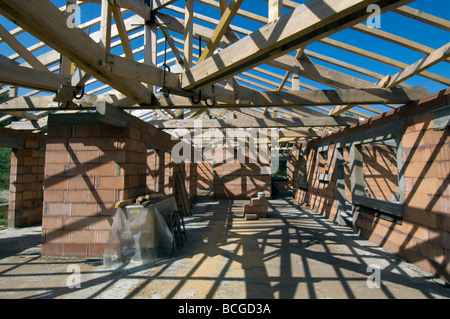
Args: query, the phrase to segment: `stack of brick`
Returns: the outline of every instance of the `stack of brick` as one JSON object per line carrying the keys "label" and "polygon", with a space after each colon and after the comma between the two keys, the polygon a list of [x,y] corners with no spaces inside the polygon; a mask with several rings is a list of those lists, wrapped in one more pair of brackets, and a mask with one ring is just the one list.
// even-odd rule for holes
{"label": "stack of brick", "polygon": [[263,218],[267,217],[268,207],[268,203],[267,199],[252,198],[250,203],[245,203],[243,207],[243,212],[244,218],[249,219],[256,219]]}
{"label": "stack of brick", "polygon": [[23,227],[40,223],[42,219],[42,206],[45,154],[45,146],[46,136],[39,134],[35,134],[24,132],[20,132],[10,129],[4,128],[0,128],[0,136],[6,137],[5,140],[10,139],[21,141],[21,145],[16,148],[12,148],[11,156],[9,196],[8,217],[8,227],[12,228],[17,227]]}

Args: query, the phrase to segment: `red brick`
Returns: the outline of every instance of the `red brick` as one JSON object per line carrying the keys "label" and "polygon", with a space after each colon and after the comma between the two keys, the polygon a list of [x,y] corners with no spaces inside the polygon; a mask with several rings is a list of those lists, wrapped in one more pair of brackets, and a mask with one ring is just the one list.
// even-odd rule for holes
{"label": "red brick", "polygon": [[105,164],[101,164],[97,165],[93,168],[92,173],[95,176],[102,176],[111,177],[120,176],[120,165],[119,165],[115,163],[109,163]]}
{"label": "red brick", "polygon": [[422,243],[418,249],[420,249],[420,254],[426,257],[431,260],[435,261],[436,263],[443,264],[444,260],[444,249],[440,246],[435,245],[430,243]]}
{"label": "red brick", "polygon": [[75,230],[88,229],[89,224],[89,218],[87,217],[75,217],[68,216],[64,217],[64,229],[67,230]]}
{"label": "red brick", "polygon": [[78,164],[71,163],[65,165],[65,173],[64,171],[65,176],[69,177],[80,176],[92,176],[93,174],[93,168],[98,164],[92,164],[88,163]]}
{"label": "red brick", "polygon": [[96,234],[95,231],[89,230],[72,230],[70,233],[71,239],[70,237],[70,242],[76,244],[86,244],[95,243]]}
{"label": "red brick", "polygon": [[34,149],[39,147],[39,141],[29,140],[25,140],[24,145],[25,148],[30,148]]}
{"label": "red brick", "polygon": [[106,231],[98,230],[96,232],[95,230],[96,236],[95,243],[98,244],[107,244],[110,235],[110,231]]}
{"label": "red brick", "polygon": [[89,230],[95,230],[108,231],[112,228],[111,227],[113,221],[113,218],[109,217],[91,217],[89,220]]}
{"label": "red brick", "polygon": [[100,151],[96,150],[91,150],[89,151],[85,150],[87,151],[74,151],[73,154],[70,159],[70,163],[79,163],[83,164],[88,162],[91,163],[99,163],[100,161]]}
{"label": "red brick", "polygon": [[70,235],[69,231],[59,230],[45,230],[45,237],[46,243],[69,243],[70,241]]}
{"label": "red brick", "polygon": [[59,229],[59,230],[63,228],[63,217],[54,217],[48,216],[43,218],[42,225],[43,230],[55,230]]}
{"label": "red brick", "polygon": [[100,133],[101,137],[122,137],[126,136],[126,131],[125,129],[107,125],[102,125],[100,129]]}
{"label": "red brick", "polygon": [[99,204],[109,203],[113,203],[126,198],[120,198],[119,194],[114,190],[99,190],[95,192],[95,196],[91,196],[91,203],[96,203],[98,198],[100,200]]}
{"label": "red brick", "polygon": [[44,203],[44,216],[69,216],[70,214],[70,204],[58,203]]}
{"label": "red brick", "polygon": [[59,138],[61,137],[56,138],[52,137],[53,138],[49,138],[46,145],[46,152],[53,151],[67,151],[67,138]]}
{"label": "red brick", "polygon": [[62,176],[49,176],[45,178],[45,183],[44,181],[45,187],[45,191],[50,190],[63,190],[67,189],[68,185],[68,180],[66,177]]}
{"label": "red brick", "polygon": [[65,243],[64,248],[63,256],[78,257],[87,257],[88,255],[88,245],[86,244],[66,244]]}
{"label": "red brick", "polygon": [[244,214],[249,214],[253,213],[253,205],[252,207],[250,203],[247,203],[243,205],[243,214],[246,215]]}
{"label": "red brick", "polygon": [[64,251],[64,244],[60,243],[49,243],[45,242],[42,245],[42,247],[41,252],[42,256],[62,256]]}
{"label": "red brick", "polygon": [[421,225],[428,226],[433,228],[437,228],[436,218],[437,214],[433,212],[428,212],[423,209],[413,207],[406,205],[404,209],[405,211],[405,219],[410,221],[414,223],[417,223]]}
{"label": "red brick", "polygon": [[96,179],[95,177],[83,176],[76,176],[68,178],[67,182],[68,186],[67,189],[72,190],[87,190],[92,191],[96,189]]}
{"label": "red brick", "polygon": [[99,180],[98,187],[99,189],[108,190],[123,189],[125,186],[125,177],[121,176],[117,177],[101,176],[103,177],[98,177],[98,182]]}
{"label": "red brick", "polygon": [[103,254],[106,248],[106,244],[89,244],[88,247],[88,257],[93,257],[91,258],[99,257],[99,258],[103,257]]}
{"label": "red brick", "polygon": [[74,203],[72,204],[71,205],[71,216],[86,217],[92,217],[97,215],[98,213],[98,204],[96,203]]}
{"label": "red brick", "polygon": [[52,138],[52,139],[56,137],[71,137],[72,135],[72,126],[49,126],[48,129],[48,136]]}
{"label": "red brick", "polygon": [[64,198],[64,190],[46,190],[44,193],[44,201],[50,203],[59,203],[63,202]]}
{"label": "red brick", "polygon": [[22,200],[29,200],[33,199],[40,198],[40,191],[32,190],[27,190],[29,191],[24,191],[22,194]]}
{"label": "red brick", "polygon": [[72,132],[73,130],[72,136],[77,137],[100,137],[101,126],[99,125],[75,125],[73,126],[72,127]]}
{"label": "red brick", "polygon": [[65,202],[68,203],[88,203],[90,202],[92,197],[93,197],[93,192],[95,192],[95,190],[67,190],[65,193]]}
{"label": "red brick", "polygon": [[45,176],[64,176],[65,172],[65,164],[60,163],[62,164],[47,163],[45,166]]}
{"label": "red brick", "polygon": [[94,143],[92,138],[86,137],[73,137],[68,139],[68,149],[72,151],[89,151],[96,150],[97,148]]}

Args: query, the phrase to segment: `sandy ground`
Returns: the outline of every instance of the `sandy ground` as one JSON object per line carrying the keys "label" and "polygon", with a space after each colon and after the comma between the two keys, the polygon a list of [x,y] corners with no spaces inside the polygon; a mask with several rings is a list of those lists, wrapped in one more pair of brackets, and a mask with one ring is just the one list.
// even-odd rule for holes
{"label": "sandy ground", "polygon": [[[82,299],[88,298],[111,299],[137,298],[162,299],[310,299],[328,298],[351,299],[416,299],[450,299],[450,289],[445,287],[442,282],[396,256],[355,235],[349,228],[335,225],[317,213],[293,205],[287,200],[271,200],[268,218],[249,222],[242,217],[242,206],[246,201],[232,201],[204,198],[194,205],[194,215],[186,219],[187,241],[174,257],[165,257],[151,265],[125,263],[111,269],[105,269],[99,260],[41,257],[40,252],[41,227],[0,231],[0,298],[59,298]],[[379,273],[380,287],[373,287],[375,280],[369,280]]]}

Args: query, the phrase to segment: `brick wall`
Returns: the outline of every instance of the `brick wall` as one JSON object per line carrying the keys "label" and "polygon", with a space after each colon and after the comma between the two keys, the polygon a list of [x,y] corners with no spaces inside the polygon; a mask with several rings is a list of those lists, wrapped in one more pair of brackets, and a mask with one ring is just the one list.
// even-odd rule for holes
{"label": "brick wall", "polygon": [[42,219],[42,202],[43,190],[44,168],[45,146],[46,136],[39,134],[35,134],[17,131],[5,128],[0,128],[0,136],[14,138],[23,141],[21,148],[12,148],[11,157],[9,197],[8,220],[8,227],[12,228],[17,227],[24,227],[40,223]]}
{"label": "brick wall", "polygon": [[[172,163],[170,154],[161,150],[171,150],[173,145],[170,136],[133,117],[128,126],[124,128],[101,124],[49,126],[45,165],[45,179],[43,221],[43,238],[42,255],[89,257],[102,257],[116,210],[113,205],[119,201],[138,197],[152,191],[164,191],[168,194],[174,194],[173,173],[181,167]],[[187,180],[188,190],[195,185],[195,166],[189,163],[189,175]],[[161,151],[150,150],[151,146],[158,147]],[[196,193],[192,192],[191,198],[195,198]]]}
{"label": "brick wall", "polygon": [[240,198],[244,199],[256,197],[258,192],[264,192],[267,199],[271,197],[271,174],[262,174],[260,170],[264,167],[267,168],[271,164],[263,164],[258,159],[258,163],[250,163],[247,149],[247,155],[245,158],[245,163],[238,163],[236,155],[233,163],[226,163],[214,164],[214,171],[213,190],[215,198]]}
{"label": "brick wall", "polygon": [[213,177],[212,166],[210,163],[206,162],[202,162],[197,165],[198,169],[197,170],[197,175],[198,179],[197,180],[198,188],[202,190],[206,190],[213,189]]}
{"label": "brick wall", "polygon": [[[361,209],[355,216],[355,230],[364,237],[392,252],[400,255],[430,273],[450,282],[450,190],[449,186],[450,172],[450,150],[449,127],[438,130],[434,129],[434,110],[450,104],[450,89],[437,93],[418,101],[377,116],[370,120],[350,127],[299,147],[309,147],[308,161],[309,171],[307,176],[308,190],[299,189],[296,176],[299,172],[294,172],[293,180],[295,199],[300,202],[308,202],[311,207],[331,219],[336,221],[337,209],[336,179],[335,160],[331,161],[329,184],[317,181],[317,146],[330,141],[330,154],[335,155],[334,141],[343,137],[354,135],[385,125],[396,123],[404,126],[404,133],[401,138],[405,191],[404,216],[399,223],[377,217]],[[364,146],[364,171],[366,187],[369,186],[369,194],[375,198],[391,200],[392,190],[398,188],[396,160],[393,152],[384,146],[368,147]],[[345,168],[346,199],[351,200],[349,154],[345,149],[344,154]]]}

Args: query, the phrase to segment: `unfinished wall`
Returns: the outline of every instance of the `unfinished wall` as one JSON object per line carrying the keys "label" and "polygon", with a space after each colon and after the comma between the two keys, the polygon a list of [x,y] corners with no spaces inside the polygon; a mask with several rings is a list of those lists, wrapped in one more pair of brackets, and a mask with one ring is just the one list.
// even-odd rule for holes
{"label": "unfinished wall", "polygon": [[42,201],[43,191],[44,169],[45,146],[46,136],[39,134],[35,134],[17,131],[5,128],[0,128],[0,147],[7,147],[12,149],[11,158],[9,195],[8,224],[9,228],[30,226],[41,222],[42,218]]}
{"label": "unfinished wall", "polygon": [[207,162],[202,162],[197,165],[197,177],[198,177],[197,181],[198,189],[203,190],[209,190],[213,189],[213,169],[211,164]]}
{"label": "unfinished wall", "polygon": [[233,198],[246,199],[256,197],[258,192],[265,192],[266,199],[272,197],[271,190],[271,175],[262,173],[262,170],[270,168],[270,164],[261,163],[259,156],[257,158],[257,163],[250,163],[248,155],[248,149],[246,152],[245,161],[239,162],[236,151],[233,162],[215,163],[214,166],[214,172],[213,189],[215,198]]}
{"label": "unfinished wall", "polygon": [[[296,201],[309,203],[311,207],[334,221],[338,221],[339,198],[343,196],[351,202],[359,197],[352,195],[352,190],[356,194],[364,192],[366,197],[379,199],[375,208],[372,204],[356,205],[357,210],[354,219],[354,228],[359,234],[390,251],[398,254],[432,274],[436,274],[450,283],[450,189],[448,185],[450,177],[450,145],[448,120],[450,100],[450,90],[446,90],[400,108],[375,117],[370,120],[300,146],[300,150],[304,149],[307,155],[295,151],[297,159],[307,159],[307,170],[306,185],[300,185],[298,168],[294,173],[293,183]],[[400,128],[402,133],[398,136],[399,148],[393,148],[392,145],[361,144],[361,156],[357,154],[357,147],[345,147],[340,141],[357,136],[363,138],[376,130],[390,126]],[[328,168],[329,180],[320,180],[318,151],[320,146],[329,143],[330,164]],[[364,181],[358,181],[352,171],[363,170]],[[358,160],[362,158],[363,165],[352,164],[352,157]],[[402,193],[400,201],[396,202],[395,197]],[[364,185],[365,189],[358,189],[358,185]],[[341,195],[344,188],[346,195]],[[340,171],[339,164],[343,167]]]}
{"label": "unfinished wall", "polygon": [[[173,143],[168,135],[133,117],[127,127],[120,127],[103,124],[70,125],[51,125],[58,122],[56,115],[49,120],[45,167],[45,179],[43,221],[43,238],[42,255],[93,257],[101,257],[106,245],[115,212],[114,204],[119,201],[138,197],[154,190],[155,184],[148,174],[152,169],[157,172],[157,185],[161,186],[160,181],[164,181],[164,176],[158,175],[164,171],[164,167],[149,167],[156,163],[153,151],[149,153],[149,148],[157,146],[161,149],[171,149]],[[167,194],[172,194],[174,188],[168,185]],[[164,156],[166,164],[170,156]],[[147,158],[153,155],[153,160]]]}

